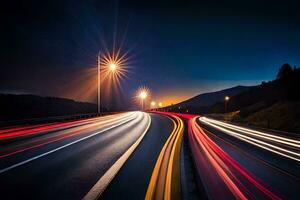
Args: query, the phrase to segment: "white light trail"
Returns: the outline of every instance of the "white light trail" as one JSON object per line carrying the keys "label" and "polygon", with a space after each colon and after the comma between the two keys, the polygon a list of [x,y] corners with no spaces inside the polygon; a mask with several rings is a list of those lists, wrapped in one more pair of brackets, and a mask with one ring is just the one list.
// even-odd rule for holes
{"label": "white light trail", "polygon": [[226,128],[231,128],[229,129],[235,130],[251,135],[265,139],[274,141],[280,143],[296,147],[296,148],[300,148],[300,141],[280,136],[273,135],[261,132],[261,131],[252,130],[247,128],[241,127],[234,125],[211,119],[210,119],[203,117],[199,120],[204,120],[218,125],[222,126]]}
{"label": "white light trail", "polygon": [[[297,161],[300,162],[299,145],[298,146],[299,141],[279,136],[273,137],[273,135],[268,134],[241,127],[210,119],[203,117],[202,117],[198,119],[204,123],[217,129],[227,134],[254,145],[282,156],[284,156]],[[293,148],[297,148],[297,151],[292,151],[294,150],[278,146],[277,142],[278,143],[281,144],[288,145]],[[285,141],[282,141],[276,138],[280,138]],[[275,144],[271,144],[271,142],[275,142]],[[240,132],[242,133],[237,133]],[[245,134],[240,134],[243,133]]]}

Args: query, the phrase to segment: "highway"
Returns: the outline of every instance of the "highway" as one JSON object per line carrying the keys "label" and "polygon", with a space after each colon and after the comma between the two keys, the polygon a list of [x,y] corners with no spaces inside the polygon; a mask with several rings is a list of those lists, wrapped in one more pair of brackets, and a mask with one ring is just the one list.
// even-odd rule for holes
{"label": "highway", "polygon": [[[145,136],[151,124],[151,119],[148,113],[137,112],[125,113],[102,117],[67,122],[53,123],[49,124],[19,127],[5,130],[1,130],[0,143],[0,189],[1,199],[81,199],[88,194],[91,196],[100,195],[118,171]],[[90,190],[96,186],[96,192]]]}
{"label": "highway", "polygon": [[[37,125],[19,126],[0,130],[0,189],[1,199],[77,199],[89,200],[100,199],[162,200],[191,199],[217,199],[300,199],[299,187],[300,183],[300,143],[299,136],[292,134],[281,134],[277,132],[256,130],[196,115],[162,112],[127,112],[107,116]],[[189,157],[185,165],[182,159]],[[183,152],[182,146],[188,148]]]}

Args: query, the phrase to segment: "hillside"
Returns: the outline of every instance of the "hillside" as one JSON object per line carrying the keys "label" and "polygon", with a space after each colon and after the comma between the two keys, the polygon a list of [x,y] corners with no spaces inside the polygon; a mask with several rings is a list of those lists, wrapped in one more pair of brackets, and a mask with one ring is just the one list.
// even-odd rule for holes
{"label": "hillside", "polygon": [[230,88],[223,90],[221,90],[216,92],[204,93],[196,96],[180,103],[167,107],[167,109],[178,112],[187,110],[192,113],[206,113],[210,111],[210,107],[219,102],[223,100],[225,96],[233,96],[249,90],[255,87],[256,86],[237,86],[235,87]]}
{"label": "hillside", "polygon": [[299,101],[297,102],[283,102],[277,103],[271,106],[261,110],[253,113],[244,118],[239,119],[235,119],[235,121],[239,121],[243,123],[249,124],[260,127],[269,128],[277,130],[282,130],[290,132],[295,132],[299,133],[300,131],[300,103]]}
{"label": "hillside", "polygon": [[[300,93],[298,92],[300,83],[300,69],[298,68],[288,75],[283,78],[274,80],[266,83],[265,82],[258,86],[254,87],[247,91],[241,93],[235,96],[231,96],[230,100],[228,103],[228,112],[233,111],[240,110],[242,116],[246,116],[250,113],[252,113],[268,107],[278,102],[293,101],[300,101]],[[211,112],[216,113],[220,113],[224,112],[224,100],[223,102],[219,102],[212,106]]]}
{"label": "hillside", "polygon": [[[243,86],[239,86],[216,92],[201,94],[183,102],[164,108],[170,111],[177,112],[204,114],[208,114],[212,117],[229,120],[240,123],[261,127],[300,133],[300,94],[299,90],[300,82],[300,68],[292,67],[288,64],[281,65],[281,67],[275,80],[267,82],[263,82],[260,85],[247,87]],[[224,97],[229,95],[230,99],[227,103],[227,112],[225,115],[225,106]]]}
{"label": "hillside", "polygon": [[0,121],[17,120],[35,118],[39,118],[55,116],[70,115],[80,114],[87,113],[95,113],[97,110],[97,105],[89,103],[77,102],[73,100],[61,98],[51,97],[43,97],[32,95],[22,95],[4,94],[0,94],[0,104],[1,106]]}
{"label": "hillside", "polygon": [[[290,72],[281,77],[269,82],[260,85],[230,98],[228,105],[228,113],[237,113],[231,117],[231,121],[267,128],[300,133],[300,95],[299,91],[300,79],[300,68],[295,68],[290,70]],[[210,113],[218,113],[220,114],[224,113],[224,101],[217,103],[211,107]],[[231,114],[223,115],[227,118]]]}

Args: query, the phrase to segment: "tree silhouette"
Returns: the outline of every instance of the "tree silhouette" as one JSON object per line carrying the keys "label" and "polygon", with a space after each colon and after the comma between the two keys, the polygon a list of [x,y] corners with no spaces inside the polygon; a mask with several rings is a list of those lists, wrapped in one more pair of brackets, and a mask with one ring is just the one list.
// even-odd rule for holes
{"label": "tree silhouette", "polygon": [[286,63],[284,64],[283,64],[279,70],[278,74],[277,75],[277,79],[281,79],[286,77],[290,74],[291,74],[293,70],[291,66],[289,65],[291,64]]}

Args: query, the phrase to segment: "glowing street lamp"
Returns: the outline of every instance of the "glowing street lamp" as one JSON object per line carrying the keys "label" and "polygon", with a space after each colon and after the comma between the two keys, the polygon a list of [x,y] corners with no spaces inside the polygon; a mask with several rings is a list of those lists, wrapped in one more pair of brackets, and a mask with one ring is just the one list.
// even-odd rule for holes
{"label": "glowing street lamp", "polygon": [[227,113],[227,106],[228,102],[230,99],[230,97],[229,96],[225,96],[224,101],[225,99],[225,113]]}
{"label": "glowing street lamp", "polygon": [[163,106],[162,102],[159,102],[158,106],[161,107]]}
{"label": "glowing street lamp", "polygon": [[[98,65],[98,71],[97,69],[98,73],[97,75],[98,79],[98,99],[97,97],[98,103],[98,114],[100,114],[100,108],[101,98],[100,100],[101,92],[101,85],[100,87],[101,79],[101,55],[99,50],[98,57],[98,62],[97,67]],[[113,61],[108,65],[108,71],[111,73],[116,73],[119,69],[119,67],[117,63]]]}
{"label": "glowing street lamp", "polygon": [[154,109],[155,109],[156,105],[156,103],[157,102],[153,101],[151,103],[151,108]]}
{"label": "glowing street lamp", "polygon": [[147,98],[148,94],[146,90],[142,90],[139,95],[140,99],[141,99],[142,109],[143,111],[144,109],[144,100]]}
{"label": "glowing street lamp", "polygon": [[156,102],[154,101],[153,102],[152,100],[151,105],[153,108],[156,104]]}
{"label": "glowing street lamp", "polygon": [[230,97],[229,96],[225,96],[225,101],[229,101]]}
{"label": "glowing street lamp", "polygon": [[118,66],[116,66],[118,65],[114,63],[110,63],[109,66],[109,70],[112,72],[116,71]]}
{"label": "glowing street lamp", "polygon": [[147,92],[146,91],[142,91],[140,94],[140,98],[143,99],[147,98]]}

